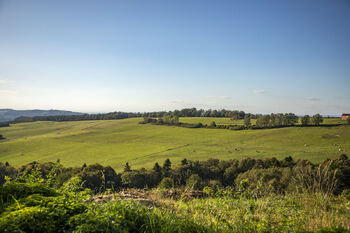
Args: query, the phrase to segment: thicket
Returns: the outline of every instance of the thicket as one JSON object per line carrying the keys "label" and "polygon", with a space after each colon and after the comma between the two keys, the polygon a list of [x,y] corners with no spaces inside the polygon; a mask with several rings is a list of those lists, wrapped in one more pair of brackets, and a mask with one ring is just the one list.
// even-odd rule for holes
{"label": "thicket", "polygon": [[319,192],[338,195],[346,190],[350,190],[350,161],[346,155],[342,154],[338,158],[326,160],[319,164],[314,164],[307,160],[302,160],[294,161],[292,157],[287,157],[281,161],[275,158],[259,159],[247,158],[239,160],[235,159],[228,160],[210,159],[203,161],[194,161],[183,159],[180,164],[172,165],[168,158],[161,167],[157,162],[152,169],[133,169],[127,162],[123,172],[117,173],[111,166],[103,166],[98,164],[88,165],[85,164],[81,167],[64,167],[59,163],[38,163],[34,162],[17,168],[11,166],[7,163],[4,164],[0,162],[0,184],[5,183],[5,176],[15,178],[24,174],[29,174],[36,169],[40,169],[43,179],[48,179],[54,167],[56,176],[54,187],[60,187],[72,177],[79,177],[82,181],[82,187],[90,189],[95,193],[99,193],[109,190],[119,190],[125,188],[146,188],[163,187],[186,188],[198,190],[202,190],[205,186],[216,188],[230,187],[237,190],[241,188],[240,185],[243,181],[248,180],[246,189],[253,189],[261,185],[260,193],[268,193],[283,194],[289,192]]}
{"label": "thicket", "polygon": [[[122,173],[117,174],[111,167],[105,167],[97,164],[73,168],[65,168],[59,163],[33,163],[16,168],[7,163],[0,163],[0,232],[308,232],[307,229],[323,232],[347,232],[343,227],[349,227],[347,208],[350,198],[350,161],[346,155],[341,155],[337,158],[326,160],[319,164],[313,164],[306,160],[295,161],[290,157],[280,160],[273,158],[263,160],[248,158],[240,160],[226,160],[210,159],[206,161],[194,161],[183,159],[180,164],[174,166],[168,158],[161,167],[157,162],[152,169],[134,169],[127,163]],[[101,204],[90,201],[92,193],[99,193],[110,189],[116,191],[120,188],[143,187],[148,186],[167,190],[177,187],[183,187],[189,190],[202,190],[210,198],[200,199],[182,199],[161,209],[154,207],[147,207],[131,202],[118,201]],[[321,228],[325,226],[332,228]]]}
{"label": "thicket", "polygon": [[209,228],[201,226],[188,219],[182,218],[170,213],[165,213],[136,204],[132,202],[114,202],[103,205],[88,202],[91,196],[91,191],[83,187],[80,179],[76,177],[70,179],[59,188],[55,188],[56,174],[52,168],[49,176],[43,179],[40,169],[36,168],[29,173],[24,173],[16,178],[12,179],[7,178],[6,183],[0,187],[0,232],[210,232]]}

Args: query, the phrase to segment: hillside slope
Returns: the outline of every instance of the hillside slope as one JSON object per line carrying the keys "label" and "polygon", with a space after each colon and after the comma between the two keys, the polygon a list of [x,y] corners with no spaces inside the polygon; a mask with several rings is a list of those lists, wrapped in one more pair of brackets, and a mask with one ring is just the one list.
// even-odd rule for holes
{"label": "hillside slope", "polygon": [[24,116],[25,117],[42,116],[46,116],[65,115],[80,115],[84,113],[59,110],[37,110],[39,109],[31,110],[22,110],[4,109],[0,109],[0,122],[12,121],[18,117]]}

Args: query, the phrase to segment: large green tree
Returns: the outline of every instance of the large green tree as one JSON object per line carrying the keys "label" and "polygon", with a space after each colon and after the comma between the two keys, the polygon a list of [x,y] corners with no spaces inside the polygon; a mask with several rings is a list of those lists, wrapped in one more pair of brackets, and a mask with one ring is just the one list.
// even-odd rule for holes
{"label": "large green tree", "polygon": [[315,114],[312,118],[312,122],[316,125],[318,126],[319,124],[323,122],[323,117],[319,114]]}
{"label": "large green tree", "polygon": [[302,125],[304,125],[305,126],[310,124],[310,116],[309,115],[305,115],[301,120]]}

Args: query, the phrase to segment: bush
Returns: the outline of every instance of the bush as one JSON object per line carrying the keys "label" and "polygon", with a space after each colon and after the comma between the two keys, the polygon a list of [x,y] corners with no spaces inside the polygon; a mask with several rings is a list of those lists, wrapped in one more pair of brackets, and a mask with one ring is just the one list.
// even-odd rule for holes
{"label": "bush", "polygon": [[158,186],[159,188],[164,189],[168,189],[173,188],[173,179],[169,178],[170,177],[167,177],[163,178]]}
{"label": "bush", "polygon": [[271,193],[280,194],[285,193],[288,187],[289,181],[292,176],[292,170],[289,168],[269,168],[267,169],[252,169],[244,173],[239,174],[235,181],[237,188],[241,183],[242,181],[248,179],[249,181],[248,190],[253,191],[257,191],[256,195],[265,195]]}
{"label": "bush", "polygon": [[192,174],[188,179],[186,183],[186,188],[192,190],[202,190],[205,185],[203,184],[203,180],[199,177],[200,176],[196,174]]}
{"label": "bush", "polygon": [[39,194],[43,196],[49,197],[50,196],[57,196],[57,192],[53,189],[42,183],[35,183],[31,184],[25,183],[11,182],[9,182],[4,185],[0,187],[0,202],[3,203],[10,203],[17,199],[23,198],[33,194]]}
{"label": "bush", "polygon": [[127,187],[142,188],[144,187],[146,182],[146,178],[144,174],[138,171],[132,171],[128,172],[124,172],[121,177],[122,181],[122,184]]}
{"label": "bush", "polygon": [[53,216],[50,210],[46,208],[38,206],[34,206],[32,207],[25,207],[15,211],[11,212],[0,218],[0,231],[3,232],[59,232],[60,229],[57,229],[57,224],[55,220],[55,216]]}

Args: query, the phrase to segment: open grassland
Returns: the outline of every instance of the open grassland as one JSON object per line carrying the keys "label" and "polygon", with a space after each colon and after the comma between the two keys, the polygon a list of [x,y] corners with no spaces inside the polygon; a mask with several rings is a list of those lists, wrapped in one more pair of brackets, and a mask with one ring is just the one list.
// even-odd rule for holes
{"label": "open grassland", "polygon": [[[178,120],[183,123],[193,123],[191,124],[200,123],[210,125],[210,124],[213,120],[217,125],[244,125],[244,120],[231,120],[230,118],[218,117],[182,117]],[[323,123],[320,124],[346,124],[346,121],[339,118],[324,118]],[[255,124],[256,123],[256,119],[251,119],[251,124]],[[297,125],[301,125],[301,118],[299,118],[299,121]]]}
{"label": "open grassland", "polygon": [[[295,159],[303,158],[316,162],[322,161],[326,158],[332,158],[342,153],[348,154],[350,150],[350,127],[346,125],[331,127],[310,127],[304,128],[296,127],[273,129],[234,131],[230,130],[201,128],[197,129],[146,124],[137,124],[143,119],[137,118],[132,119],[97,121],[51,122],[40,122],[13,124],[9,127],[0,128],[0,133],[7,139],[0,141],[0,161],[16,165],[25,164],[34,161],[43,162],[60,160],[65,166],[80,166],[84,163],[90,164],[97,163],[108,165],[120,170],[128,160],[132,168],[149,167],[153,166],[155,162],[162,162],[167,158],[176,163],[185,157],[192,160],[203,160],[209,158],[217,158],[221,159],[240,158],[249,156],[257,158],[270,157],[283,158],[290,155]],[[224,120],[228,118],[216,118]]]}

